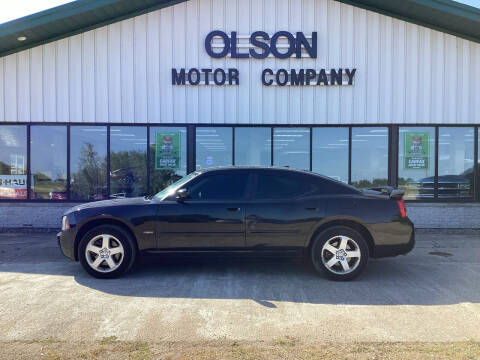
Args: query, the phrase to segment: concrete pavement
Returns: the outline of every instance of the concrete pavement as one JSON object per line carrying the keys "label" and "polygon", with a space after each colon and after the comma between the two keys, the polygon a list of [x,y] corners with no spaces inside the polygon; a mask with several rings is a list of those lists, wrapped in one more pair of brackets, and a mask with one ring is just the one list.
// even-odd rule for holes
{"label": "concrete pavement", "polygon": [[100,280],[89,277],[78,263],[71,262],[60,254],[54,234],[0,234],[0,340],[29,340],[53,337],[64,340],[91,340],[111,336],[124,340],[163,341],[189,341],[223,339],[248,340],[273,340],[287,336],[307,341],[441,341],[480,340],[480,233],[473,231],[422,231],[417,236],[417,246],[410,255],[370,261],[364,274],[354,282],[336,283],[316,274],[302,260],[253,258],[161,256],[149,258],[122,279]]}

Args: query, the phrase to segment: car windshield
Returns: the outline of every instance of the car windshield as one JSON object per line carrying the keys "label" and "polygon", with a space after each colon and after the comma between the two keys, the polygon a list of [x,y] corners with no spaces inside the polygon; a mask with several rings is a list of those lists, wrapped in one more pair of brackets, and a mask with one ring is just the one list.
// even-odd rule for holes
{"label": "car windshield", "polygon": [[200,172],[193,172],[178,180],[165,188],[153,196],[156,198],[162,200],[168,196],[173,194],[177,189],[190,180],[200,174]]}

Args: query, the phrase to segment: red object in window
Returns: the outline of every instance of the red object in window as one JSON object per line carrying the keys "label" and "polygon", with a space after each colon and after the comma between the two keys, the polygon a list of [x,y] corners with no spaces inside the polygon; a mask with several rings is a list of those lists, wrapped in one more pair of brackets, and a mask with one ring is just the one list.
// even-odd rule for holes
{"label": "red object in window", "polygon": [[406,208],[403,200],[397,200],[397,202],[399,209],[401,217],[402,218],[406,218],[407,214],[406,213]]}

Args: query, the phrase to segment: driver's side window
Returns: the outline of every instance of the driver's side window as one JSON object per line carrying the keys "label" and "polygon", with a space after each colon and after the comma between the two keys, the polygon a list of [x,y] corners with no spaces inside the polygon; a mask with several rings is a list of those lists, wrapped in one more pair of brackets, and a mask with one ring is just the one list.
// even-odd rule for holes
{"label": "driver's side window", "polygon": [[243,199],[248,178],[248,174],[214,174],[216,175],[211,175],[199,180],[188,189],[189,200],[200,200],[204,201],[217,200],[239,200]]}

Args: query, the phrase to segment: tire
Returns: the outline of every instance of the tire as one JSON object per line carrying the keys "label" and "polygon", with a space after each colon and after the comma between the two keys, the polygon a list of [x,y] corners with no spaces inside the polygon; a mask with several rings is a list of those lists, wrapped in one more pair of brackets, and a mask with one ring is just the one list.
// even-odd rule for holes
{"label": "tire", "polygon": [[320,233],[314,240],[311,250],[311,258],[314,268],[319,272],[324,273],[331,279],[337,281],[347,281],[352,280],[358,276],[364,269],[368,261],[369,252],[367,243],[360,233],[353,229],[345,226],[333,226]]}
{"label": "tire", "polygon": [[89,230],[82,238],[79,244],[78,251],[79,260],[83,268],[91,275],[97,278],[114,278],[118,277],[129,270],[135,262],[137,252],[135,242],[131,235],[121,227],[114,225],[100,225]]}

